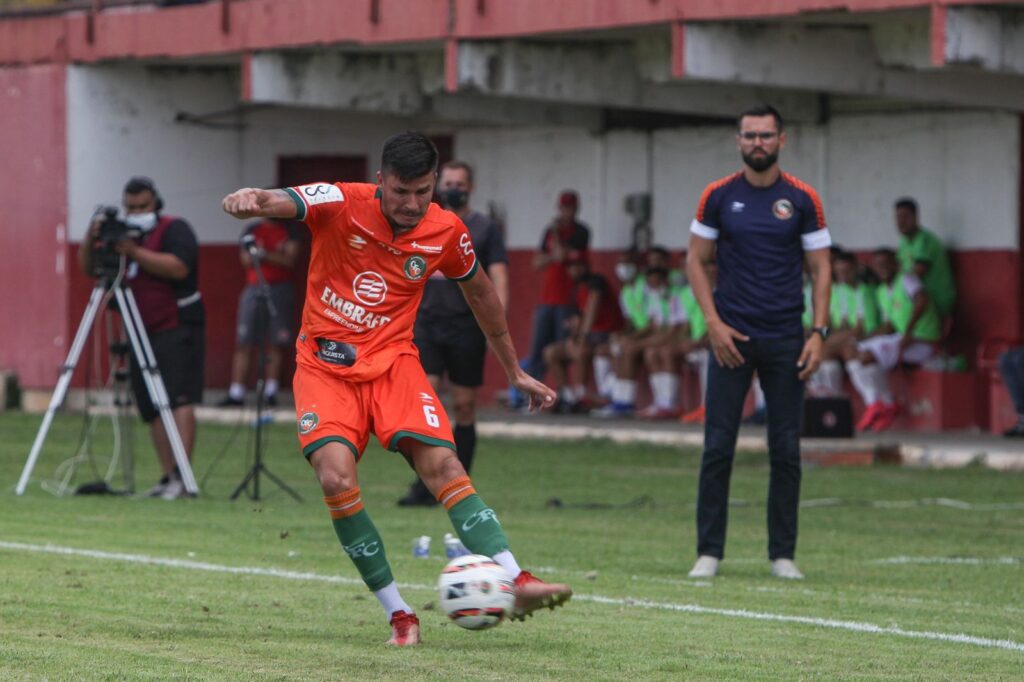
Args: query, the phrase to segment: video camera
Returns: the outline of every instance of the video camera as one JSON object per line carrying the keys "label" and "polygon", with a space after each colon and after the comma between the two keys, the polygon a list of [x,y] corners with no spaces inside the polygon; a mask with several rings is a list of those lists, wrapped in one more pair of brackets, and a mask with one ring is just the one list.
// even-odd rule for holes
{"label": "video camera", "polygon": [[119,208],[111,206],[101,206],[94,215],[94,220],[101,221],[98,235],[91,245],[91,266],[90,275],[97,278],[104,277],[115,278],[121,268],[121,255],[116,249],[117,243],[125,239],[138,240],[142,235],[142,231],[137,227],[132,226],[118,218]]}

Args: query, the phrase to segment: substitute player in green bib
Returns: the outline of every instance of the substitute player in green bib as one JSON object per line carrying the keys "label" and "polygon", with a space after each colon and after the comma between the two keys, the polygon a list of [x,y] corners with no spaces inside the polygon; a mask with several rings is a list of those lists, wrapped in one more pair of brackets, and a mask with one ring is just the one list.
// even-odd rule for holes
{"label": "substitute player in green bib", "polygon": [[847,354],[847,368],[854,386],[868,407],[857,425],[858,430],[872,429],[879,432],[890,427],[899,413],[885,374],[900,362],[919,365],[924,363],[935,354],[936,346],[941,334],[941,321],[937,310],[917,276],[912,272],[899,270],[896,253],[889,249],[879,249],[872,255],[872,266],[881,280],[876,289],[876,298],[882,322],[881,333],[863,341]]}
{"label": "substitute player in green bib", "polygon": [[919,224],[917,202],[911,198],[901,198],[895,204],[895,217],[897,228],[901,235],[897,253],[900,267],[904,271],[914,273],[921,281],[941,317],[948,317],[952,314],[956,297],[956,288],[947,252],[943,244],[936,235]]}

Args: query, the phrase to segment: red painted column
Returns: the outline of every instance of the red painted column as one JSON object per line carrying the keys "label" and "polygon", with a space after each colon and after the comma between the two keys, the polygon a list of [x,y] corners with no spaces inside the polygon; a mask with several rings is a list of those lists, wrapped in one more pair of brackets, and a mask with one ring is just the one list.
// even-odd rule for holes
{"label": "red painted column", "polygon": [[0,224],[0,243],[9,257],[4,257],[0,275],[0,360],[17,373],[23,388],[53,388],[69,344],[68,319],[68,249],[66,241],[67,183],[65,65],[59,64],[0,69],[0,147],[3,151],[3,162],[0,166],[0,204],[5,208]]}

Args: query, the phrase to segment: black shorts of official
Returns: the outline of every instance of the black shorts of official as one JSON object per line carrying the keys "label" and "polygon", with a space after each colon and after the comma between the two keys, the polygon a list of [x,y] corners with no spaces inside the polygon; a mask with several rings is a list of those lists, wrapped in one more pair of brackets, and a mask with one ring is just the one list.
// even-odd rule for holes
{"label": "black shorts of official", "polygon": [[[182,324],[173,329],[150,334],[149,338],[161,377],[165,385],[171,409],[202,402],[205,347],[205,325]],[[141,417],[146,422],[153,421],[159,414],[150,397],[134,356],[131,365],[131,376],[132,388]]]}
{"label": "black shorts of official", "polygon": [[[292,331],[293,285],[289,282],[268,285],[267,289],[272,309],[268,308],[264,313],[269,324],[269,334],[266,338],[272,346],[294,346],[295,336]],[[236,329],[236,337],[238,345],[260,345],[264,340],[266,327],[260,325],[259,295],[261,291],[255,286],[250,285],[245,287],[240,295]]]}
{"label": "black shorts of official", "polygon": [[422,366],[428,375],[446,376],[453,385],[476,388],[483,384],[484,366],[487,346],[485,337],[471,315],[441,319],[418,319],[414,328],[414,342],[418,349]]}

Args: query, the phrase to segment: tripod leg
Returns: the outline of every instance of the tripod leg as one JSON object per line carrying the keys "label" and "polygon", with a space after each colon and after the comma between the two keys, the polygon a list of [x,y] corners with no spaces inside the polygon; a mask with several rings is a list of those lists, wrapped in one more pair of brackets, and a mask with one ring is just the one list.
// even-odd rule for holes
{"label": "tripod leg", "polygon": [[169,399],[135,301],[131,291],[118,288],[115,292],[134,353],[139,364],[142,377],[152,402],[158,410],[170,443],[185,489],[192,495],[197,495],[199,491],[178,430],[169,405]]}
{"label": "tripod leg", "polygon": [[264,466],[262,466],[263,473],[298,502],[302,502],[302,499],[297,492],[296,492]]}
{"label": "tripod leg", "polygon": [[100,282],[94,288],[73,341],[56,387],[32,447],[15,491],[18,496],[23,494],[35,465],[56,411],[64,401],[73,373],[94,322],[106,289]]}

